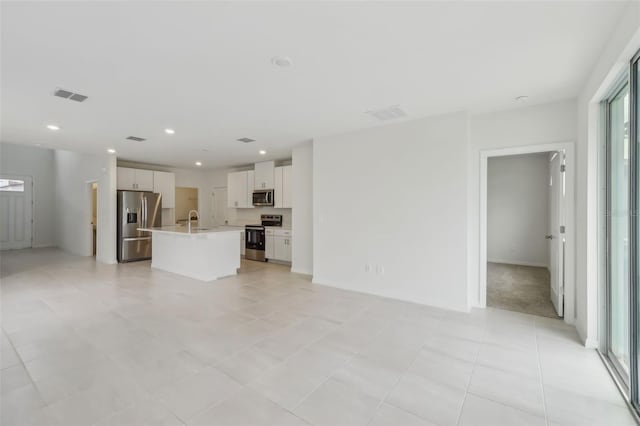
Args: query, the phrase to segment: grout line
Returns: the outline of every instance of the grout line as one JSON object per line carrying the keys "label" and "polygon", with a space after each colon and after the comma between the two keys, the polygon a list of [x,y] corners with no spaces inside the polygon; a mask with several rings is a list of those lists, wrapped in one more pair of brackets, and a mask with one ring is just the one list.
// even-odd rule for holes
{"label": "grout line", "polygon": [[469,390],[476,367],[478,364],[479,354],[481,350],[483,345],[485,345],[485,341],[487,326],[486,319],[483,323],[482,335],[481,340],[478,346],[478,350],[477,350],[471,373],[469,377],[462,404],[459,411],[456,421],[456,425],[459,425],[462,418],[462,415],[468,394],[469,394]]}
{"label": "grout line", "polygon": [[538,324],[534,322],[534,327],[536,346],[536,355],[538,367],[541,392],[542,394],[543,409],[545,420],[545,425],[549,426],[549,420],[547,412],[545,391],[544,388],[544,383],[540,357],[540,351],[538,339]]}

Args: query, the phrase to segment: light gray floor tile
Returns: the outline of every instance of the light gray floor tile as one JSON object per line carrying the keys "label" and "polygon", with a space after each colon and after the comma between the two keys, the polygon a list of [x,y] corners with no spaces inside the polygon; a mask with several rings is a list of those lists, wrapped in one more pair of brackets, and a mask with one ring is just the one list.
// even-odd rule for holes
{"label": "light gray floor tile", "polygon": [[347,385],[334,379],[329,379],[305,399],[293,412],[298,416],[311,424],[319,426],[336,426],[343,425],[348,426],[366,425],[371,419],[379,403],[379,399],[361,391],[356,387]]}
{"label": "light gray floor tile", "polygon": [[0,378],[2,389],[2,425],[161,425],[170,426],[197,421],[208,423],[227,421],[235,426],[332,424],[415,425],[494,424],[536,424],[544,415],[542,396],[543,382],[548,425],[587,424],[632,424],[632,417],[596,353],[579,343],[574,327],[558,320],[493,309],[454,312],[311,284],[309,277],[291,274],[286,266],[244,260],[239,274],[210,284],[151,269],[148,261],[117,265],[97,265],[93,259],[74,256],[52,248],[3,253],[1,261],[2,327]]}
{"label": "light gray floor tile", "polygon": [[508,425],[531,426],[546,426],[546,422],[544,416],[537,416],[496,402],[469,394],[465,400],[460,420],[458,426],[485,426]]}
{"label": "light gray floor tile", "polygon": [[165,406],[180,419],[188,420],[209,407],[227,398],[242,389],[241,385],[216,369],[209,369],[171,383],[156,391],[153,395],[161,404]]}
{"label": "light gray floor tile", "polygon": [[545,416],[542,386],[539,380],[501,370],[477,365],[474,370],[468,391],[478,396],[512,406],[536,415]]}
{"label": "light gray floor tile", "polygon": [[411,374],[406,374],[385,401],[394,406],[414,414],[433,423],[444,426],[450,426],[455,425],[461,410],[465,395],[465,391],[448,386],[444,384]]}
{"label": "light gray floor tile", "polygon": [[415,415],[394,406],[386,404],[382,404],[372,420],[368,425],[373,426],[436,426],[436,424],[423,419]]}

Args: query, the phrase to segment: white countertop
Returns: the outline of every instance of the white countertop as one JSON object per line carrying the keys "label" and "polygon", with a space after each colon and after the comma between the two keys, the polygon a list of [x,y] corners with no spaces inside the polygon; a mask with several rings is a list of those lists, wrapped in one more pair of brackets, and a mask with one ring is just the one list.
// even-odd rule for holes
{"label": "white countertop", "polygon": [[227,226],[221,226],[203,227],[199,230],[197,226],[192,227],[191,231],[189,231],[188,227],[183,225],[172,225],[168,226],[145,228],[138,228],[138,230],[152,232],[168,234],[187,235],[198,235],[229,232],[239,232],[245,229],[241,227]]}

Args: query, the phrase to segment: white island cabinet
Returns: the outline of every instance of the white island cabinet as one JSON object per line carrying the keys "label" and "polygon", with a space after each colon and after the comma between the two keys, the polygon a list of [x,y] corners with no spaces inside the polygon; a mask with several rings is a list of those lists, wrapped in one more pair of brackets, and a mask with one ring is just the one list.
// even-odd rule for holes
{"label": "white island cabinet", "polygon": [[152,232],[152,268],[166,271],[203,281],[212,281],[223,277],[237,274],[237,270],[240,266],[240,234],[243,230],[242,228],[224,227],[202,228],[189,232],[187,226],[168,226],[153,228],[140,228],[140,230]]}

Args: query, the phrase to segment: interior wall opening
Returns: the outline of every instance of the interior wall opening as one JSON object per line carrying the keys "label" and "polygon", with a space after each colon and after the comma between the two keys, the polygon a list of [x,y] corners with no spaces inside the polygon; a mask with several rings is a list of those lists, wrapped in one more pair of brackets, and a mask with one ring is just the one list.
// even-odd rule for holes
{"label": "interior wall opening", "polygon": [[[184,224],[189,220],[188,213],[192,210],[198,210],[198,188],[192,187],[176,187],[175,190],[176,194],[175,205],[175,224]],[[192,219],[196,219],[195,215]]]}
{"label": "interior wall opening", "polygon": [[565,182],[564,178],[565,158],[563,151],[548,151],[524,154],[490,157],[487,164],[487,283],[486,304],[490,307],[557,319],[563,317],[564,303],[563,291],[564,287],[564,208]]}

